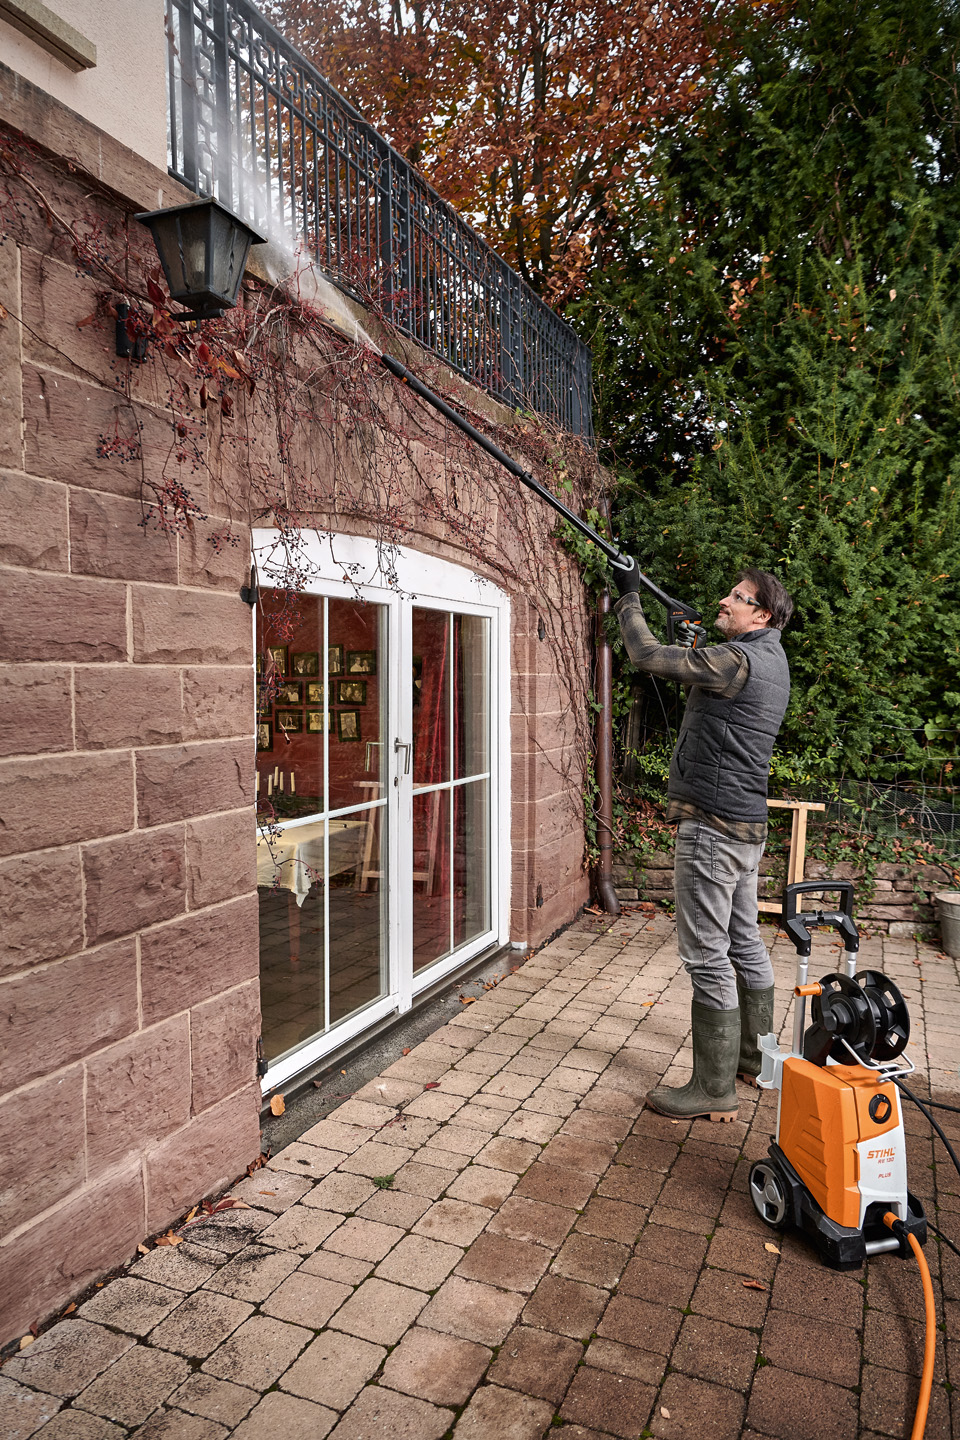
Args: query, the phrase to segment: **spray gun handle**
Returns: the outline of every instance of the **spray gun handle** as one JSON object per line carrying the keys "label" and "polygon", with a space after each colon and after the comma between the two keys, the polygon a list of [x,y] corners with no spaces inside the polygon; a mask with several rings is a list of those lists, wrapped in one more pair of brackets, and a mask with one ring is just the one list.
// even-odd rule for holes
{"label": "spray gun handle", "polygon": [[[845,951],[852,953],[859,950],[859,933],[853,918],[854,887],[851,881],[811,880],[786,885],[783,894],[783,924],[800,956],[810,956],[812,944],[809,931],[818,925],[836,929],[843,939]],[[799,897],[807,893],[840,893],[840,909],[836,911],[820,911],[798,913],[797,902]]]}
{"label": "spray gun handle", "polygon": [[[676,600],[670,600],[666,612],[666,623],[667,645],[674,644],[676,624],[683,621],[695,624],[701,621],[702,617],[701,612]],[[695,637],[691,648],[696,649],[699,637]]]}

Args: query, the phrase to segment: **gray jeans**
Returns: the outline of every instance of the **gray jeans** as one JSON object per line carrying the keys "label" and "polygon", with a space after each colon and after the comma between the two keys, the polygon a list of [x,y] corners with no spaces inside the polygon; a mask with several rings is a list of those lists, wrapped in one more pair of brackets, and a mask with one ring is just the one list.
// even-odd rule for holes
{"label": "gray jeans", "polygon": [[681,958],[692,980],[695,1000],[706,1007],[730,1010],[738,1005],[736,979],[748,989],[760,989],[774,984],[773,968],[757,924],[758,867],[765,846],[745,844],[729,839],[699,821],[685,820],[678,827],[675,857],[675,892],[678,944]]}

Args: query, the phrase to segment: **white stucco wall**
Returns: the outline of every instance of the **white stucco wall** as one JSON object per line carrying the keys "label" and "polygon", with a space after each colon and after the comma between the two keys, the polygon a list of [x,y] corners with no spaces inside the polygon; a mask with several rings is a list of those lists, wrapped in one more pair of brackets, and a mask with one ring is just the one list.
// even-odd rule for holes
{"label": "white stucco wall", "polygon": [[166,55],[163,0],[44,0],[47,7],[96,46],[96,67],[75,72],[37,43],[0,18],[0,58],[5,64],[163,170],[167,168]]}

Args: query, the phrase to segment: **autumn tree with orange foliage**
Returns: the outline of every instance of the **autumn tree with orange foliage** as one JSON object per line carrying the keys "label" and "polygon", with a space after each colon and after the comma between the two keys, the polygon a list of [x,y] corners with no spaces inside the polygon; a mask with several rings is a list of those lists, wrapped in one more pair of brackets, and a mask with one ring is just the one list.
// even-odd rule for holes
{"label": "autumn tree with orange foliage", "polygon": [[718,5],[714,0],[585,0],[582,4],[506,3],[502,0],[420,0],[409,7],[398,0],[272,0],[267,9],[277,26],[393,144],[535,289],[560,308],[582,289],[591,266],[603,260],[606,243],[617,224],[617,193],[624,178],[636,175],[651,137],[693,102],[713,54]]}

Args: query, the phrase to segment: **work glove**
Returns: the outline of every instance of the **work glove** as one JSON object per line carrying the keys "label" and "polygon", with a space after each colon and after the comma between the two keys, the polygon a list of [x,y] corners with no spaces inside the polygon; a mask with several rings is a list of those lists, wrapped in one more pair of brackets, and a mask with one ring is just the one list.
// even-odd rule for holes
{"label": "work glove", "polygon": [[622,557],[629,561],[628,567],[623,566],[612,560],[611,567],[615,586],[621,598],[632,593],[639,593],[640,587],[640,570],[637,560],[631,557]]}
{"label": "work glove", "polygon": [[693,622],[682,620],[675,624],[674,643],[683,648],[692,648],[703,649],[708,643],[708,633],[706,627],[699,621]]}

